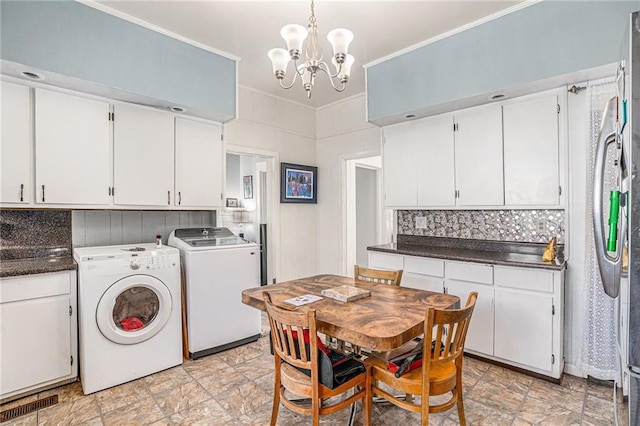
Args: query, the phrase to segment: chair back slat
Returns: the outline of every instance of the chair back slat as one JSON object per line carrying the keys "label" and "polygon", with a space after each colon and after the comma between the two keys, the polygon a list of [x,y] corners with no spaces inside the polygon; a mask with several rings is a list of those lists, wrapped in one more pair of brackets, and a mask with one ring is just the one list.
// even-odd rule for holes
{"label": "chair back slat", "polygon": [[[469,296],[465,307],[457,310],[440,310],[429,307],[425,321],[425,335],[423,353],[431,353],[431,362],[434,364],[444,364],[459,357],[463,351],[469,325],[477,297],[477,292],[472,292]],[[431,341],[435,342],[433,352],[431,349]],[[424,363],[423,367],[430,368],[425,364],[429,363]]]}
{"label": "chair back slat", "polygon": [[358,281],[374,282],[377,283],[394,285],[399,286],[401,281],[403,270],[388,271],[362,267],[358,265],[354,265],[354,279]]}
{"label": "chair back slat", "polygon": [[[263,296],[266,307],[270,326],[272,339],[274,350],[284,361],[296,367],[310,370],[314,370],[313,366],[317,366],[317,349],[316,314],[315,310],[290,311],[285,309],[280,308],[272,304],[270,295],[264,291]],[[305,342],[305,333],[308,337]],[[309,349],[307,352],[307,345]]]}

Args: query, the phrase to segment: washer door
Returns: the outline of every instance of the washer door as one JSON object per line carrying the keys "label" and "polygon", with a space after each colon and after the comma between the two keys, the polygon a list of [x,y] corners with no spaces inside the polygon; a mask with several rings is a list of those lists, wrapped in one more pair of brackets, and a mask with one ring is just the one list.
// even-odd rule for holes
{"label": "washer door", "polygon": [[102,334],[112,342],[120,344],[136,344],[149,339],[160,332],[169,319],[172,309],[172,302],[171,295],[166,285],[156,278],[148,275],[135,275],[121,279],[109,287],[102,296],[97,306],[96,317],[97,324]]}

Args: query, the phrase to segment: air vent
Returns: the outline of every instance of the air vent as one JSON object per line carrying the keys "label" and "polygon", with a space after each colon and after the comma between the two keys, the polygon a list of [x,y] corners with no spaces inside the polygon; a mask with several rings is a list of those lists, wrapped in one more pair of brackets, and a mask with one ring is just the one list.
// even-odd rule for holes
{"label": "air vent", "polygon": [[0,423],[8,421],[13,419],[36,411],[56,404],[58,403],[58,395],[54,395],[32,402],[28,403],[6,410],[0,412]]}

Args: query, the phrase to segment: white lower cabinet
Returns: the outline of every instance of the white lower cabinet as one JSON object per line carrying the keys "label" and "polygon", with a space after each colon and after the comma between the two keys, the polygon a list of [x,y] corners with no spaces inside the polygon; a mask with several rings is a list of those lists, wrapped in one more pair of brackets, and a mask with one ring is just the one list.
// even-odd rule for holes
{"label": "white lower cabinet", "polygon": [[76,308],[76,271],[71,271],[12,277],[0,279],[2,290],[0,294],[0,366],[0,399],[27,393],[38,389],[74,379],[77,375],[77,331]]}
{"label": "white lower cabinet", "polygon": [[506,360],[539,373],[559,378],[562,371],[563,319],[563,271],[557,271],[495,266],[495,357]]}
{"label": "white lower cabinet", "polygon": [[437,292],[445,292],[460,297],[461,307],[465,304],[469,294],[474,291],[478,292],[478,297],[467,336],[465,350],[478,355],[555,378],[560,378],[563,367],[563,299],[564,271],[496,265],[435,259],[369,251],[369,267],[384,269],[404,269],[401,285],[408,287]]}
{"label": "white lower cabinet", "polygon": [[469,294],[474,291],[478,293],[478,297],[476,303],[467,335],[465,349],[484,355],[493,355],[494,335],[494,304],[493,269],[492,265],[446,261],[446,269],[445,292],[460,297],[460,306],[464,306]]}

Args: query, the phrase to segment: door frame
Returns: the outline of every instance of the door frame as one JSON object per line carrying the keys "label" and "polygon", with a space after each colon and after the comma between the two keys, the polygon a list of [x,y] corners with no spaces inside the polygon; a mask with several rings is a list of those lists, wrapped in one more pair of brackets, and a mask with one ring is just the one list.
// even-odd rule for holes
{"label": "door frame", "polygon": [[[340,177],[340,193],[341,204],[340,213],[341,257],[343,260],[341,267],[343,275],[349,276],[353,276],[353,266],[356,260],[355,243],[353,236],[355,235],[355,207],[354,198],[351,193],[355,191],[355,167],[363,167],[378,170],[379,172],[377,181],[378,203],[378,220],[376,241],[381,244],[389,230],[389,224],[385,215],[383,195],[382,174],[382,167],[379,168],[374,166],[368,165],[364,162],[357,166],[358,160],[362,160],[375,157],[381,157],[380,151],[369,151],[360,153],[341,156],[340,159],[341,170]],[[353,165],[353,173],[350,172],[351,165]]]}

